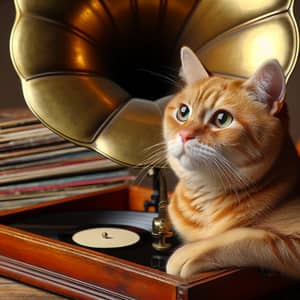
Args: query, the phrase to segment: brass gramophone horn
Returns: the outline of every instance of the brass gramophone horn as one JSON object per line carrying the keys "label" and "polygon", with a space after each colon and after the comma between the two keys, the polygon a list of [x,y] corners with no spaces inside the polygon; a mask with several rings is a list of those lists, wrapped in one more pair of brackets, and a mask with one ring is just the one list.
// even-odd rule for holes
{"label": "brass gramophone horn", "polygon": [[44,124],[57,133],[76,143],[93,149],[114,160],[127,165],[138,165],[144,161],[147,155],[145,149],[161,141],[160,129],[163,103],[144,99],[158,99],[173,92],[171,88],[150,73],[161,73],[164,67],[178,69],[179,47],[186,45],[194,49],[210,72],[227,76],[247,77],[266,59],[277,58],[283,67],[288,78],[294,68],[299,48],[298,30],[293,15],[293,0],[185,0],[155,0],[151,1],[141,0],[65,0],[15,0],[17,15],[11,36],[11,54],[14,65],[21,79],[24,96],[29,107]]}

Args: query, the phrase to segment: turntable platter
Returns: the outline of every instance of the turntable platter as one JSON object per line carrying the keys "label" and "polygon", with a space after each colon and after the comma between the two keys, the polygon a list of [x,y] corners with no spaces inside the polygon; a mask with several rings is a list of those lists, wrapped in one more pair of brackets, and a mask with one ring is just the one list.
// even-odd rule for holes
{"label": "turntable platter", "polygon": [[[172,252],[172,249],[165,253],[158,252],[152,248],[152,244],[153,240],[151,234],[153,218],[158,215],[155,213],[128,211],[101,210],[97,211],[67,211],[63,212],[47,213],[32,217],[24,218],[16,223],[10,225],[10,226],[24,230],[50,238],[82,247],[88,248],[98,252],[104,253],[139,264],[163,270],[165,269],[165,264],[169,256]],[[127,245],[122,244],[122,247],[100,247],[92,243],[91,244],[79,242],[74,237],[81,233],[98,231],[107,233],[107,228],[113,231],[118,230],[122,232],[121,237],[125,234],[131,233],[131,242]],[[174,246],[179,244],[175,236],[171,240]],[[135,243],[133,241],[135,236]]]}

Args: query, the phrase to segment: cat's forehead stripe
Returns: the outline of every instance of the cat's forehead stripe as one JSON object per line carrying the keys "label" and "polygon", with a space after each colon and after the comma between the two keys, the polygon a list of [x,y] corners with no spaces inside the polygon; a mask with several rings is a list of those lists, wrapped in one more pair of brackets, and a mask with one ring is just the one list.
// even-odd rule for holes
{"label": "cat's forehead stripe", "polygon": [[219,91],[218,91],[214,90],[216,91],[211,91],[210,95],[208,95],[208,97],[204,99],[204,105],[206,109],[211,110],[215,107],[217,102],[219,102],[221,96],[220,95]]}
{"label": "cat's forehead stripe", "polygon": [[203,115],[204,115],[209,111],[213,111],[218,105],[222,105],[222,102],[226,99],[226,95],[224,95],[224,90],[219,88],[219,86],[216,86],[216,82],[214,81],[209,82],[209,81],[198,87],[197,97],[193,99],[192,103],[194,107],[194,109],[196,109]]}

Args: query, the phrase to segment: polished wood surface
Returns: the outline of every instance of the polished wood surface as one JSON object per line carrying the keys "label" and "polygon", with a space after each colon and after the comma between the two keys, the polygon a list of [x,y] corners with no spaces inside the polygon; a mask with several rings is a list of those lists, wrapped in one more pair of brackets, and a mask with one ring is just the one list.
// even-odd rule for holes
{"label": "polished wood surface", "polygon": [[13,280],[7,278],[1,277],[0,278],[0,299],[3,300],[66,300],[67,298],[47,292],[43,290],[29,286]]}

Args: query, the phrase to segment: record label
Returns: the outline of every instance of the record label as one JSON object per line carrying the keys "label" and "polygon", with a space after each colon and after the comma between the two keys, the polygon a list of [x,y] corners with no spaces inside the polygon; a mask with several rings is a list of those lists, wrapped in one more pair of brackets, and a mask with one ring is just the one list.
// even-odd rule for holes
{"label": "record label", "polygon": [[94,248],[117,248],[129,246],[137,243],[140,239],[139,235],[133,231],[119,228],[109,227],[98,227],[82,230],[77,232],[72,236],[72,240],[76,243],[82,246]]}

